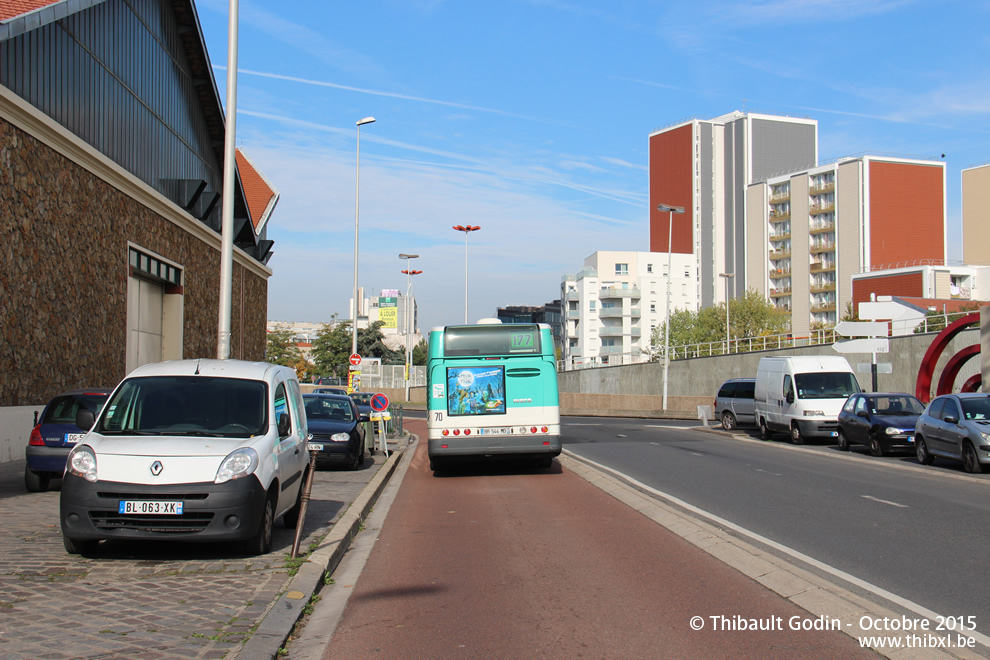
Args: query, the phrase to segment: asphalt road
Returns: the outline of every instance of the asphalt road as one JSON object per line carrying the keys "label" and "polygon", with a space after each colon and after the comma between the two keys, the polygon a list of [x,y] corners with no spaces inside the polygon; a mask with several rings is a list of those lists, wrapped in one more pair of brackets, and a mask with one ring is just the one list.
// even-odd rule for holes
{"label": "asphalt road", "polygon": [[983,586],[987,539],[983,525],[990,510],[990,475],[967,475],[954,465],[923,467],[910,455],[877,459],[861,453],[848,454],[827,446],[794,447],[783,442],[764,443],[743,433],[732,437],[683,429],[684,424],[628,419],[564,418],[564,449],[621,472],[640,482],[944,616],[972,616],[978,633],[990,634],[990,598]]}
{"label": "asphalt road", "polygon": [[[489,466],[435,478],[428,469],[425,442],[420,442],[351,596],[324,658],[350,657],[415,658],[458,657],[484,658],[581,657],[699,657],[712,658],[875,657],[841,632],[780,629],[757,631],[691,629],[692,616],[787,622],[792,617],[809,617],[808,613],[689,543],[556,463],[549,471],[517,465]],[[407,428],[425,438],[425,422],[408,419]]]}

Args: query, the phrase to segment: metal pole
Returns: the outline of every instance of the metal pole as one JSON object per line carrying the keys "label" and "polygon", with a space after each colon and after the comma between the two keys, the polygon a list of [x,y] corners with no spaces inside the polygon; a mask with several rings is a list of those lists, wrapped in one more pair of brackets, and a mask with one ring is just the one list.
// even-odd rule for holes
{"label": "metal pole", "polygon": [[222,242],[221,251],[217,357],[222,360],[230,358],[231,332],[233,237],[233,209],[236,168],[236,112],[238,33],[238,0],[229,0],[227,78],[226,99],[227,103],[225,125],[221,232]]}
{"label": "metal pole", "polygon": [[353,303],[352,354],[357,354],[357,331],[359,311],[358,290],[359,221],[359,198],[360,150],[360,127],[365,124],[376,122],[375,117],[367,117],[356,122],[357,130],[356,171],[355,216],[354,249],[354,268]]}
{"label": "metal pole", "polygon": [[661,204],[656,209],[661,212],[668,211],[668,246],[667,277],[664,345],[664,363],[663,376],[662,407],[666,413],[668,406],[668,395],[669,353],[670,307],[672,268],[672,214],[677,213],[683,213],[685,208]]}
{"label": "metal pole", "polygon": [[468,292],[468,241],[469,231],[465,231],[465,307],[464,325],[467,325],[469,316],[468,313],[468,299],[469,301]]}

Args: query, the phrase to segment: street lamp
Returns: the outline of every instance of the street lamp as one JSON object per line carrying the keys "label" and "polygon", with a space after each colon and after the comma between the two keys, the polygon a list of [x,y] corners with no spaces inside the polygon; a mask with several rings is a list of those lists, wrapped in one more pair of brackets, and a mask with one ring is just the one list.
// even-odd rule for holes
{"label": "street lamp", "polygon": [[668,252],[666,298],[664,353],[663,387],[662,394],[662,408],[667,412],[668,394],[669,350],[670,310],[672,265],[672,214],[677,213],[684,213],[685,209],[681,207],[661,204],[656,209],[661,212],[668,212]]}
{"label": "street lamp", "polygon": [[411,270],[409,267],[410,259],[418,258],[420,255],[400,253],[398,258],[406,260],[406,270],[400,271],[407,275],[406,310],[407,317],[406,336],[406,363],[405,386],[405,401],[409,401],[410,378],[412,366],[410,337],[414,323],[414,316],[412,312],[411,294],[412,276],[420,274],[424,271],[418,270]]}
{"label": "street lamp", "polygon": [[725,278],[726,288],[726,298],[725,302],[726,306],[726,354],[728,354],[730,349],[730,331],[729,308],[729,289],[730,279],[734,278],[734,273],[720,273],[719,277]]}
{"label": "street lamp", "polygon": [[468,225],[464,226],[457,225],[453,226],[454,230],[465,232],[465,315],[464,320],[465,326],[468,322],[468,236],[470,232],[480,230],[481,226],[474,226]]}
{"label": "street lamp", "polygon": [[353,303],[352,354],[357,354],[357,338],[358,312],[359,307],[358,296],[358,265],[359,243],[359,181],[360,159],[360,126],[372,123],[376,121],[374,117],[366,117],[356,122],[357,128],[357,150],[356,173],[355,216],[354,251],[354,276]]}

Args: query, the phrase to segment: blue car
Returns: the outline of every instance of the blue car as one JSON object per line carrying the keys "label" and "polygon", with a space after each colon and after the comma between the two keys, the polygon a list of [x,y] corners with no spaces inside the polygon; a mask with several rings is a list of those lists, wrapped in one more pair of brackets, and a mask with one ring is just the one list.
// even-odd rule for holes
{"label": "blue car", "polygon": [[858,393],[849,397],[838,417],[838,446],[840,450],[847,451],[853,443],[869,446],[871,455],[879,457],[893,450],[915,450],[914,437],[916,425],[925,408],[916,397],[903,393]]}
{"label": "blue car", "polygon": [[89,410],[95,416],[102,408],[112,390],[104,388],[92,388],[64,392],[56,396],[47,404],[32,431],[26,449],[25,486],[28,492],[46,492],[52,478],[58,479],[62,478],[69,452],[88,430],[76,426],[76,415],[81,410]]}
{"label": "blue car", "polygon": [[308,428],[310,434],[309,449],[316,452],[316,466],[340,464],[352,470],[363,464],[365,459],[365,424],[368,420],[368,416],[361,413],[353,400],[349,396],[332,394],[303,394]]}

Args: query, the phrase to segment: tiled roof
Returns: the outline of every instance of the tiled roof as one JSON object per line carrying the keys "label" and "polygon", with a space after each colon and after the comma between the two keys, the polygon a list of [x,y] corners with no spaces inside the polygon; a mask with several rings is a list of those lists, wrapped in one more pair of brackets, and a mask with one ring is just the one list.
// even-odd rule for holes
{"label": "tiled roof", "polygon": [[238,148],[236,152],[237,166],[255,234],[260,234],[279,198],[279,193],[256,167],[252,161]]}
{"label": "tiled roof", "polygon": [[63,0],[0,0],[0,21],[5,21],[18,16],[29,13],[38,9],[51,5],[57,4]]}

